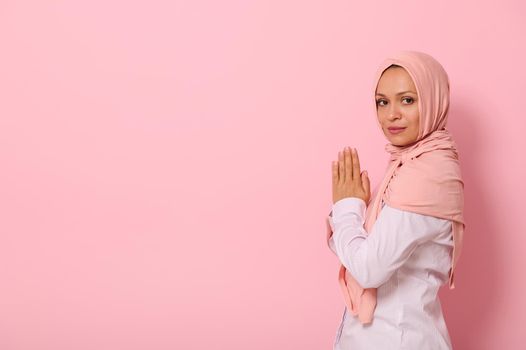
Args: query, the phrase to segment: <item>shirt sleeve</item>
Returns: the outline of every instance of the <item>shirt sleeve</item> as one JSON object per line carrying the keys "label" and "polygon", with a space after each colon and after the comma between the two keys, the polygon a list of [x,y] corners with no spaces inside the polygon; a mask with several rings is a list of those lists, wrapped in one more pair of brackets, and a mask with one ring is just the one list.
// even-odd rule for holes
{"label": "shirt sleeve", "polygon": [[364,228],[364,215],[366,204],[362,199],[355,197],[346,197],[333,204],[332,216],[327,219],[332,228],[332,235],[328,242],[331,249],[338,257],[341,262],[363,288],[377,288],[388,280],[391,276],[411,255],[418,245],[432,239],[452,225],[449,220],[402,210],[384,205],[369,235]]}
{"label": "shirt sleeve", "polygon": [[333,236],[334,226],[332,218],[332,210],[326,218],[327,236],[327,243],[331,251],[336,255],[337,255],[337,253],[335,249]]}

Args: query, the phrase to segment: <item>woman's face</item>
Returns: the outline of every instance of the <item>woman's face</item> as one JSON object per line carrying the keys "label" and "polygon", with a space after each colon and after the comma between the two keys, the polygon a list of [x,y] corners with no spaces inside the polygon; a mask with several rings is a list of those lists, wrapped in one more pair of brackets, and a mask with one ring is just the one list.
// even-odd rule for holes
{"label": "woman's face", "polygon": [[[376,91],[376,100],[377,116],[385,136],[393,145],[400,146],[405,146],[413,143],[417,140],[419,128],[419,120],[418,97],[415,86],[410,76],[404,68],[400,67],[391,67],[384,71],[378,83]],[[390,130],[390,128],[400,128],[404,129]]]}

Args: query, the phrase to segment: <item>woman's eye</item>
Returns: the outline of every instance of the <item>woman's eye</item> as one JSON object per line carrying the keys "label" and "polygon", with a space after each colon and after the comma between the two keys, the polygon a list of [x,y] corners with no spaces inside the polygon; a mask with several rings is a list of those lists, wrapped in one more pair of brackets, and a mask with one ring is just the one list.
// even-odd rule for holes
{"label": "woman's eye", "polygon": [[377,99],[376,104],[381,106],[380,103],[384,100],[378,100]]}
{"label": "woman's eye", "polygon": [[409,97],[407,97],[402,100],[410,100],[412,104],[413,101],[413,98]]}

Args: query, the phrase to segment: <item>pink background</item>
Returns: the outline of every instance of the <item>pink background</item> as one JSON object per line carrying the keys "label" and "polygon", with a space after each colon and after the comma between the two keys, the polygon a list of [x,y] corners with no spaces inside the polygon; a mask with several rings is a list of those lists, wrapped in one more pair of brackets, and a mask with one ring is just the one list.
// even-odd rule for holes
{"label": "pink background", "polygon": [[463,254],[456,277],[457,289],[439,291],[455,349],[522,349],[526,340],[525,223],[523,199],[526,195],[524,90],[525,72],[525,5],[519,1],[402,1],[268,1],[3,1],[0,5],[0,192],[0,349],[330,349],[344,308],[337,281],[338,261],[325,244],[325,217],[331,206],[330,163],[345,145],[356,146],[374,184],[381,180],[387,156],[371,103],[373,73],[386,54],[402,48],[424,51],[438,59],[449,73],[452,89],[449,127],[459,146],[465,184],[467,229]]}

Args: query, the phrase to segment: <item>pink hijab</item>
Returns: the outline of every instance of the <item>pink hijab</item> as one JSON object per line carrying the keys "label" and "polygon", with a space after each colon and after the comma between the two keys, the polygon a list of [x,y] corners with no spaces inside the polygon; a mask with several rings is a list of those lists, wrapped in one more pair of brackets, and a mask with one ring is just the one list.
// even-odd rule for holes
{"label": "pink hijab", "polygon": [[[449,79],[445,70],[434,58],[427,54],[415,51],[401,51],[383,60],[374,77],[374,91],[384,70],[393,64],[401,66],[409,73],[417,89],[420,118],[420,125],[417,142],[409,146],[396,146],[390,143],[386,144],[385,149],[391,155],[384,178],[378,186],[366,211],[365,230],[370,233],[381,209],[382,200],[388,205],[399,209],[451,220],[454,246],[451,267],[449,271],[449,288],[454,289],[454,273],[461,250],[465,225],[463,215],[464,198],[463,193],[464,184],[461,175],[458,155],[455,143],[446,127],[449,105]],[[358,315],[360,322],[364,324],[372,322],[374,311],[376,307],[377,288],[362,288],[348,271],[341,264],[338,278],[346,306],[353,315]],[[327,240],[332,234],[332,225],[327,217]],[[376,117],[376,97],[373,96],[375,111]]]}

